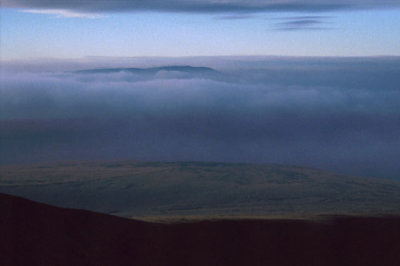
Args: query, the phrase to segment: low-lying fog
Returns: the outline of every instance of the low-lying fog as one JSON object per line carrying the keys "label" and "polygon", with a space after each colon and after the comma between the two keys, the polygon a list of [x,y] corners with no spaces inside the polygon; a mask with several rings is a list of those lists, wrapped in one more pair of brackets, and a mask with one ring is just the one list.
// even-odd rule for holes
{"label": "low-lying fog", "polygon": [[[24,62],[1,62],[0,97],[0,164],[61,160],[130,158],[139,160],[198,161],[220,161],[295,164],[320,168],[348,174],[400,179],[400,57],[362,58],[211,57],[192,58],[92,58],[64,61],[48,60]],[[108,72],[95,71],[79,72],[75,70],[123,67],[146,68],[164,66],[210,67],[216,71],[176,71],[162,69],[146,76],[133,71]]]}

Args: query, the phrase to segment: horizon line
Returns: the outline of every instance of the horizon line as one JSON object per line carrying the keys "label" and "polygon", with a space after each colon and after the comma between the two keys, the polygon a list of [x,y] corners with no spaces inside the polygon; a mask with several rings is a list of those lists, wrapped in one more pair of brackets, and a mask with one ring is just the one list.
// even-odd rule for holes
{"label": "horizon line", "polygon": [[0,58],[0,62],[27,61],[41,61],[48,60],[53,61],[73,60],[96,59],[174,59],[207,58],[255,58],[259,57],[270,58],[395,58],[400,57],[400,55],[383,54],[371,55],[283,55],[261,54],[233,54],[229,55],[193,55],[171,56],[154,56],[150,55],[140,56],[114,56],[94,55],[90,55],[78,57],[40,57],[18,58]]}

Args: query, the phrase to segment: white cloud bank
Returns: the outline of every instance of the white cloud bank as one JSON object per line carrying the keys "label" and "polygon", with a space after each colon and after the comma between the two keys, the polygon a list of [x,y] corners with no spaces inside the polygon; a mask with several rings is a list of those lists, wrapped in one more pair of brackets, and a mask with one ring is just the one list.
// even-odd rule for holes
{"label": "white cloud bank", "polygon": [[82,18],[95,19],[104,17],[104,15],[91,13],[83,13],[60,9],[25,9],[20,12],[28,13],[39,14],[46,14],[53,15],[58,18]]}
{"label": "white cloud bank", "polygon": [[[79,73],[71,71],[49,72],[34,71],[34,66],[27,72],[7,70],[7,63],[3,70],[0,93],[0,162],[5,163],[43,161],[67,159],[94,159],[131,158],[143,160],[187,160],[259,162],[270,162],[313,166],[351,174],[396,178],[400,177],[400,167],[397,162],[400,155],[400,110],[398,106],[400,99],[400,58],[252,58],[183,59],[196,65],[200,63],[215,67],[218,74],[180,73],[176,71],[162,71],[148,76],[126,71],[107,73]],[[137,67],[157,64],[162,65],[175,64],[181,59],[155,59],[151,61],[133,60]],[[63,65],[63,69],[83,69],[70,62]],[[129,60],[119,60],[120,65],[130,65]],[[118,60],[110,60],[108,67],[116,65]],[[100,68],[97,63],[86,67]],[[49,69],[57,69],[51,63]]]}

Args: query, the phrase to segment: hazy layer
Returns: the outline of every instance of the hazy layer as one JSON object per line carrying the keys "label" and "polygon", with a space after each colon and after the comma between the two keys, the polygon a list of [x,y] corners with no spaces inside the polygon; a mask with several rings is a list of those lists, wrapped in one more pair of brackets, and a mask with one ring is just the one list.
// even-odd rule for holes
{"label": "hazy layer", "polygon": [[[1,164],[68,159],[88,159],[133,158],[143,160],[184,160],[266,162],[307,165],[352,174],[396,178],[400,177],[400,167],[397,162],[400,157],[400,111],[399,107],[400,97],[400,59],[395,57],[389,58],[318,58],[234,57],[212,58],[196,58],[160,59],[100,58],[72,61],[2,62],[0,98],[0,160]],[[77,73],[72,71],[86,69],[136,67],[143,68],[172,65],[188,65],[214,68],[215,73],[191,73],[179,71],[160,71],[151,76],[123,71],[114,73]]]}

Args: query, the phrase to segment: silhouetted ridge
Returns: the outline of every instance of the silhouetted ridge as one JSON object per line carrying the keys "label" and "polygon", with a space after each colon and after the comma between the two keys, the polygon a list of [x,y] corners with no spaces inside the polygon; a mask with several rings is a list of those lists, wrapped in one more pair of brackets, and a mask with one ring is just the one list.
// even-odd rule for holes
{"label": "silhouetted ridge", "polygon": [[77,73],[89,74],[102,73],[111,73],[126,72],[138,74],[155,74],[161,71],[173,71],[186,73],[197,74],[205,74],[218,73],[217,71],[211,68],[207,67],[198,67],[188,66],[167,66],[147,68],[107,68],[91,69],[75,71]]}
{"label": "silhouetted ridge", "polygon": [[248,265],[301,266],[400,266],[400,217],[338,217],[331,220],[319,221],[289,220],[222,220],[167,224],[146,223],[87,211],[57,208],[16,197],[0,194],[0,266],[37,265],[43,266],[52,265],[123,265],[150,266],[154,265],[175,266],[183,265],[200,266]]}

